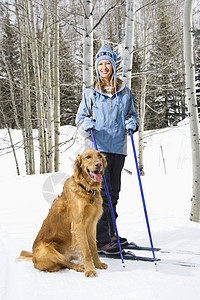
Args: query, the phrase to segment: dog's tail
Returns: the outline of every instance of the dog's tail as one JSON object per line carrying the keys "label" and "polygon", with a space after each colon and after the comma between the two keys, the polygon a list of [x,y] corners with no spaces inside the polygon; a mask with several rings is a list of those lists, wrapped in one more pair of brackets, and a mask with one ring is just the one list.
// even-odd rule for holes
{"label": "dog's tail", "polygon": [[19,259],[26,260],[32,260],[33,255],[34,254],[28,251],[22,250],[24,251],[21,251],[19,258]]}

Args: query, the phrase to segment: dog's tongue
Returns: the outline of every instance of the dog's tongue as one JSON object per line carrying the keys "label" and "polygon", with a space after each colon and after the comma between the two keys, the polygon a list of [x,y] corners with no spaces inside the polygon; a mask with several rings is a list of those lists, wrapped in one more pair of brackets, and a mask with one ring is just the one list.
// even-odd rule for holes
{"label": "dog's tongue", "polygon": [[90,172],[90,175],[93,180],[97,182],[100,182],[102,179],[102,175],[100,173],[96,172]]}

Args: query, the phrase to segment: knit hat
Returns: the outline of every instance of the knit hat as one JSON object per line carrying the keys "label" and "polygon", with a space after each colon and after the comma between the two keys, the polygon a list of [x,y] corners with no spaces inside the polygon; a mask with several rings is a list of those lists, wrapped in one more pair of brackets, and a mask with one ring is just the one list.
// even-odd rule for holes
{"label": "knit hat", "polygon": [[[115,82],[116,65],[117,58],[117,54],[115,53],[111,50],[105,46],[102,46],[97,53],[95,59],[95,69],[97,74],[99,86],[99,90],[101,91],[100,82],[99,78],[98,65],[101,60],[109,60],[111,62],[114,75],[114,80]],[[115,84],[115,93],[116,91],[116,82]]]}

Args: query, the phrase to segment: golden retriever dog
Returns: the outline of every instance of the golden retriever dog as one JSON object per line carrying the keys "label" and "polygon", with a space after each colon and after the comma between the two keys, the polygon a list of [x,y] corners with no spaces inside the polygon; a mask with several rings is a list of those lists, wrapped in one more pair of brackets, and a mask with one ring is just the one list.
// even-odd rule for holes
{"label": "golden retriever dog", "polygon": [[[107,265],[101,262],[98,256],[96,241],[96,225],[102,213],[102,200],[100,192],[102,176],[105,168],[107,164],[104,155],[98,151],[93,149],[88,149],[82,155],[78,155],[74,164],[74,175],[67,179],[64,185],[62,193],[52,204],[47,217],[44,221],[40,230],[34,242],[32,249],[32,253],[27,251],[22,251],[20,255],[21,259],[32,258],[33,263],[35,268],[44,271],[55,272],[65,268],[72,269],[78,272],[85,272],[85,277],[92,277],[97,275],[94,267],[100,269],[106,269]],[[80,257],[82,262],[76,262]]]}

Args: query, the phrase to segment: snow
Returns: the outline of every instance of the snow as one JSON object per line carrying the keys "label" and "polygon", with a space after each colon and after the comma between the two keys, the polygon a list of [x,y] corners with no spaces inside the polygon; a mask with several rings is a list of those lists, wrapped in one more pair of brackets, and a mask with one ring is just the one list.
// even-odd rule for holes
{"label": "snow", "polygon": [[[199,283],[200,271],[200,266],[191,268],[168,264],[158,264],[158,271],[153,263],[126,261],[124,269],[120,260],[101,259],[109,265],[108,270],[97,270],[98,278],[85,278],[84,274],[67,269],[56,273],[41,272],[35,269],[30,261],[18,261],[17,258],[21,250],[31,250],[32,244],[49,209],[51,200],[47,197],[48,185],[54,174],[25,176],[23,152],[20,147],[17,152],[21,175],[16,177],[15,165],[12,153],[0,157],[0,187],[1,191],[0,214],[0,300],[17,300],[86,299],[149,300],[155,299],[164,300],[178,300],[199,299],[200,287]],[[187,250],[200,252],[200,225],[189,221],[192,188],[190,139],[189,134],[189,126],[187,120],[175,127],[154,131],[145,132],[145,145],[144,154],[145,176],[141,177],[154,246],[174,250]],[[118,206],[119,217],[117,222],[119,235],[127,237],[129,241],[133,241],[139,244],[149,246],[149,242],[135,166],[131,143],[129,139],[128,152],[124,168],[132,172],[132,175],[123,169],[122,178],[122,189]],[[63,144],[61,148],[61,170],[58,184],[48,189],[51,197],[60,192],[64,176],[71,176],[73,161],[77,154],[83,151],[83,140],[78,136],[73,140],[75,128],[69,126],[61,127]],[[200,256],[192,254],[162,253],[156,253],[156,257],[183,261],[200,264]],[[6,151],[8,137],[5,130],[0,130],[1,154]],[[15,142],[21,143],[21,132],[13,130],[12,135]],[[137,146],[137,133],[134,138]],[[148,253],[140,252],[141,256]],[[152,257],[151,253],[147,254]]]}

